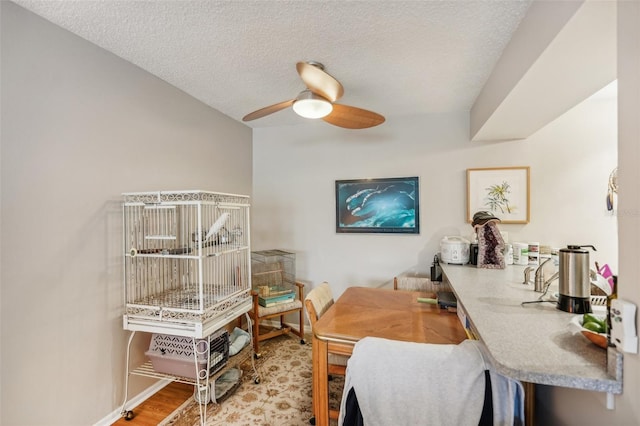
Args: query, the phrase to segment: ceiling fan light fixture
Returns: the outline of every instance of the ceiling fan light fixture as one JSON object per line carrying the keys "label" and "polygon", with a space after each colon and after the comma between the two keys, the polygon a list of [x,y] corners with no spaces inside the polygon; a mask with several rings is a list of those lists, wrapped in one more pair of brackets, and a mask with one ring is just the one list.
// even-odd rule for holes
{"label": "ceiling fan light fixture", "polygon": [[292,107],[297,114],[305,118],[315,119],[324,117],[330,114],[333,109],[333,105],[326,99],[308,90],[303,90],[297,97]]}

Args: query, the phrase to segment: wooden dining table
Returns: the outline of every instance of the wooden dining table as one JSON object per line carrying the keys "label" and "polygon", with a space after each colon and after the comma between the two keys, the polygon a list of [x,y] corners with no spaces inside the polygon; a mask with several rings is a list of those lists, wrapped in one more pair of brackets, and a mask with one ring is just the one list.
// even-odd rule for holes
{"label": "wooden dining table", "polygon": [[402,291],[386,289],[359,287],[349,287],[318,321],[313,329],[312,351],[313,363],[313,400],[315,424],[319,426],[327,426],[329,421],[328,372],[328,353],[351,356],[355,343],[367,336],[410,342],[441,344],[457,344],[466,339],[466,334],[456,314],[441,308],[437,305],[418,302],[418,298],[434,298],[435,294],[416,291]]}

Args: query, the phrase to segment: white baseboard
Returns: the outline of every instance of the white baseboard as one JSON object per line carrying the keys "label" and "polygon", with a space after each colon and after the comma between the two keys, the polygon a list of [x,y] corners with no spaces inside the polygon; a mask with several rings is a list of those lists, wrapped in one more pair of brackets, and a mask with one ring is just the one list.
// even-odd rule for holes
{"label": "white baseboard", "polygon": [[[163,388],[172,382],[171,380],[161,379],[151,386],[144,390],[133,398],[129,399],[126,403],[126,410],[132,410]],[[122,407],[121,406],[94,424],[94,426],[109,426],[121,418],[123,413]]]}

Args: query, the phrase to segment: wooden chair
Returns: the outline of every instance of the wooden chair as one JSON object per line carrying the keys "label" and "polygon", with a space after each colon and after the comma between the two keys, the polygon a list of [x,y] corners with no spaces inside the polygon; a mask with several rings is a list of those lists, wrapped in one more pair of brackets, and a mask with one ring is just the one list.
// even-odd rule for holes
{"label": "wooden chair", "polygon": [[[309,292],[305,299],[305,307],[312,330],[318,319],[333,305],[334,301],[330,286],[327,282],[323,282]],[[338,375],[345,376],[346,372],[346,367],[349,357],[330,353],[328,356],[328,371],[329,375],[328,380],[330,380],[332,375]],[[329,416],[332,419],[338,419],[339,411],[330,409]],[[315,416],[315,407],[313,411]]]}
{"label": "wooden chair", "polygon": [[450,291],[451,289],[449,283],[445,282],[431,281],[430,278],[425,277],[405,276],[396,276],[394,279],[394,290],[421,291],[433,293],[440,291]]}
{"label": "wooden chair", "polygon": [[[301,338],[299,343],[304,344],[304,323],[303,310],[304,284],[297,282],[294,283],[295,289],[295,295],[292,301],[267,307],[259,305],[259,293],[256,289],[264,284],[270,287],[280,287],[290,285],[284,281],[284,270],[281,263],[271,263],[257,271],[252,271],[252,291],[253,305],[252,310],[248,312],[252,321],[253,343],[254,352],[257,358],[260,356],[259,347],[259,343],[265,340],[291,332]],[[274,328],[265,333],[260,334],[260,324],[264,321],[273,319],[279,317],[279,328]],[[299,329],[297,330],[286,324],[284,317],[289,314],[298,314],[299,322]]]}

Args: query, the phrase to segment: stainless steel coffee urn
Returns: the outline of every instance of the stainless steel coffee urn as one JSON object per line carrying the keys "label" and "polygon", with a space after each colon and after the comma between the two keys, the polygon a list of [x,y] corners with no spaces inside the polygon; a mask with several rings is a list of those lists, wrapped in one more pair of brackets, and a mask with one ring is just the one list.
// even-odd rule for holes
{"label": "stainless steel coffee urn", "polygon": [[559,250],[559,295],[557,303],[557,308],[564,311],[572,313],[581,314],[592,312],[590,301],[590,270],[589,251],[583,248],[591,248],[596,251],[595,247],[591,245],[568,245],[567,248],[563,248]]}

